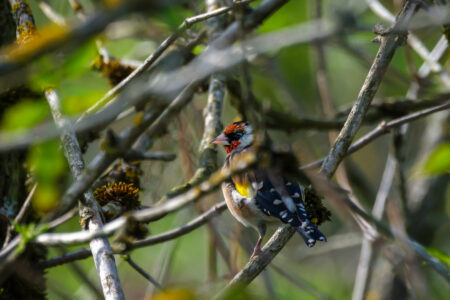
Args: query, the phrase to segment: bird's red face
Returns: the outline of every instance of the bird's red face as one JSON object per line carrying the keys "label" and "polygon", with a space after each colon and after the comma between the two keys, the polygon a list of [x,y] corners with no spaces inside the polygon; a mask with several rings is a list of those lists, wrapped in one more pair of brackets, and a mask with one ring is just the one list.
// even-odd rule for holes
{"label": "bird's red face", "polygon": [[230,124],[224,129],[223,133],[210,142],[214,144],[223,145],[227,153],[230,153],[235,150],[243,149],[248,146],[253,142],[252,129],[248,123],[244,121],[235,122]]}

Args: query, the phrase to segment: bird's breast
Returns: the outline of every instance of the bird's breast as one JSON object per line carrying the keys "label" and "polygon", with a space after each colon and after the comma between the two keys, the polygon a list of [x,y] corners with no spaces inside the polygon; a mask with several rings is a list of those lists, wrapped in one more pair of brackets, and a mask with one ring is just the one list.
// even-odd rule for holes
{"label": "bird's breast", "polygon": [[250,197],[245,197],[244,194],[246,194],[249,188],[251,194],[251,187],[242,186],[238,189],[238,185],[230,183],[222,185],[223,192],[225,197],[226,203],[231,214],[241,223],[245,226],[250,227],[248,226],[254,227],[262,222],[273,221],[273,220],[262,212],[256,205],[254,200]]}

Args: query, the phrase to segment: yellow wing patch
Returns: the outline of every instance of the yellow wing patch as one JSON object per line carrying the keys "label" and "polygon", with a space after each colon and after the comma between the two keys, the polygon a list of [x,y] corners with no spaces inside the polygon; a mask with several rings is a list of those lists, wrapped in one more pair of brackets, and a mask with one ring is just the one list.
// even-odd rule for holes
{"label": "yellow wing patch", "polygon": [[247,198],[249,198],[251,195],[251,186],[248,182],[248,184],[239,184],[235,183],[236,190],[243,196]]}

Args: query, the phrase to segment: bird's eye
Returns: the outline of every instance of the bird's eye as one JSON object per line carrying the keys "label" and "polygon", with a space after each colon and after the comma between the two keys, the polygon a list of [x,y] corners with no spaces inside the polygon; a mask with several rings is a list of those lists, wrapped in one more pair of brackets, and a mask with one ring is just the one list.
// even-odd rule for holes
{"label": "bird's eye", "polygon": [[228,135],[229,139],[232,140],[236,140],[240,139],[243,135],[243,132],[241,131],[235,131],[237,132],[233,132]]}

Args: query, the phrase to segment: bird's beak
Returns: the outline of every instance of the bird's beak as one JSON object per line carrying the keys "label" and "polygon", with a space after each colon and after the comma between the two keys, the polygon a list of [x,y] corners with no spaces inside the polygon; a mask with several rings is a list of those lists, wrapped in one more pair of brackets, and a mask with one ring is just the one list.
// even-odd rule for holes
{"label": "bird's beak", "polygon": [[229,143],[228,139],[226,135],[222,133],[211,141],[212,144],[223,145],[229,145]]}

